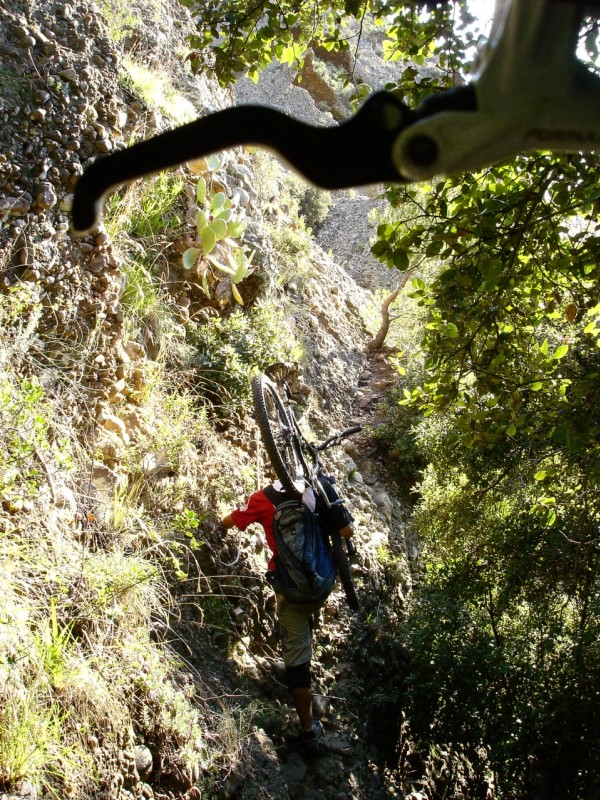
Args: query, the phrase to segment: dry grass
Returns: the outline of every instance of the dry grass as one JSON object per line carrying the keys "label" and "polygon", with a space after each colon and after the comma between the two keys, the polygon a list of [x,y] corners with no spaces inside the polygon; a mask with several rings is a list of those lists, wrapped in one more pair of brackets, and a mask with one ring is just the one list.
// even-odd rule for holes
{"label": "dry grass", "polygon": [[[162,371],[138,412],[149,423],[128,450],[125,468],[108,513],[100,513],[98,497],[88,490],[92,451],[78,432],[64,398],[71,389],[58,372],[51,397],[34,377],[38,364],[30,355],[38,311],[35,298],[25,286],[8,298],[0,296],[0,321],[4,322],[0,364],[0,573],[2,580],[0,615],[0,792],[25,779],[58,797],[89,798],[114,754],[124,745],[153,742],[167,762],[189,776],[223,773],[223,765],[238,758],[247,732],[242,710],[232,709],[227,714],[212,713],[205,702],[182,687],[182,667],[166,644],[152,640],[151,630],[169,630],[170,613],[178,611],[169,589],[184,545],[177,541],[175,516],[189,504],[202,516],[220,500],[214,486],[230,468],[223,465],[233,457],[189,396],[161,383]],[[156,479],[144,472],[144,458],[161,452],[169,456],[169,477]]]}

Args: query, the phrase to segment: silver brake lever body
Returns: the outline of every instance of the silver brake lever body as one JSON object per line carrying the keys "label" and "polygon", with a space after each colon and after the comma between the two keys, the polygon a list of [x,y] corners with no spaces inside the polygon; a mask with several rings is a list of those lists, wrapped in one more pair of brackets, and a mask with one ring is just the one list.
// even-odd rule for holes
{"label": "silver brake lever body", "polygon": [[480,52],[478,70],[468,87],[473,94],[473,110],[443,110],[443,96],[439,98],[433,114],[416,108],[418,120],[401,132],[394,145],[392,159],[399,173],[407,179],[417,181],[480,169],[524,152],[536,150],[565,151],[590,151],[600,149],[600,78],[590,72],[576,56],[577,39],[583,14],[582,6],[572,2],[550,2],[546,0],[497,0],[493,23],[488,42]]}

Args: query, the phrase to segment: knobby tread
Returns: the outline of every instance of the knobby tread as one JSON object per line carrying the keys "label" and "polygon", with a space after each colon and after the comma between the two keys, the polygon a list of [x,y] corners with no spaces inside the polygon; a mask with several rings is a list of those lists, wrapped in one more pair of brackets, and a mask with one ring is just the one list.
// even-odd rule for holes
{"label": "knobby tread", "polygon": [[343,537],[336,531],[331,533],[331,540],[333,553],[337,568],[340,581],[344,590],[349,607],[355,611],[359,609],[360,605],[352,577],[351,568],[346,549]]}
{"label": "knobby tread", "polygon": [[294,485],[295,476],[291,475],[285,460],[276,441],[275,433],[273,432],[265,400],[265,394],[269,393],[273,399],[280,415],[285,419],[286,415],[285,408],[275,385],[266,375],[256,375],[252,382],[252,390],[255,418],[259,428],[264,446],[269,457],[273,469],[286,491],[299,498],[301,494]]}

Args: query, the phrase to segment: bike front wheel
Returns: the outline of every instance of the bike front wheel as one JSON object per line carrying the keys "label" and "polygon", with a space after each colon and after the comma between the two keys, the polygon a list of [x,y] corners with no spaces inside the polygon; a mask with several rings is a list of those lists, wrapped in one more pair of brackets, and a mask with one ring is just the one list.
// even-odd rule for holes
{"label": "bike front wheel", "polygon": [[295,497],[300,497],[308,476],[297,435],[294,428],[294,423],[290,416],[274,382],[263,373],[252,380],[252,390],[255,416],[263,442],[272,466],[284,489]]}
{"label": "bike front wheel", "polygon": [[351,568],[344,538],[336,531],[330,533],[333,555],[337,568],[339,577],[349,606],[354,611],[358,610],[360,605],[351,572]]}

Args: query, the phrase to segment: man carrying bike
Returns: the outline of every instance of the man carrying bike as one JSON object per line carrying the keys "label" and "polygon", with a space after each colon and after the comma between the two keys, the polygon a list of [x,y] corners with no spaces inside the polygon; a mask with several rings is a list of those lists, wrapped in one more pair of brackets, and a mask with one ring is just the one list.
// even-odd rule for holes
{"label": "man carrying bike", "polygon": [[[321,722],[313,720],[311,679],[312,633],[315,617],[325,601],[315,604],[300,604],[291,602],[276,591],[277,612],[287,684],[299,719],[301,743],[316,749],[323,734]],[[279,480],[275,480],[272,484],[252,494],[243,505],[223,518],[222,525],[227,529],[236,527],[243,532],[251,524],[257,522],[262,525],[272,555],[268,565],[267,580],[274,570],[277,551],[273,530],[273,522],[277,507],[282,503],[294,498],[284,490]],[[321,528],[338,531],[343,538],[349,538],[353,535],[352,517],[348,510],[340,504],[327,508],[323,501],[310,490],[303,495],[303,500],[318,516]],[[319,480],[329,498],[333,501],[338,497],[329,479],[322,475]]]}

